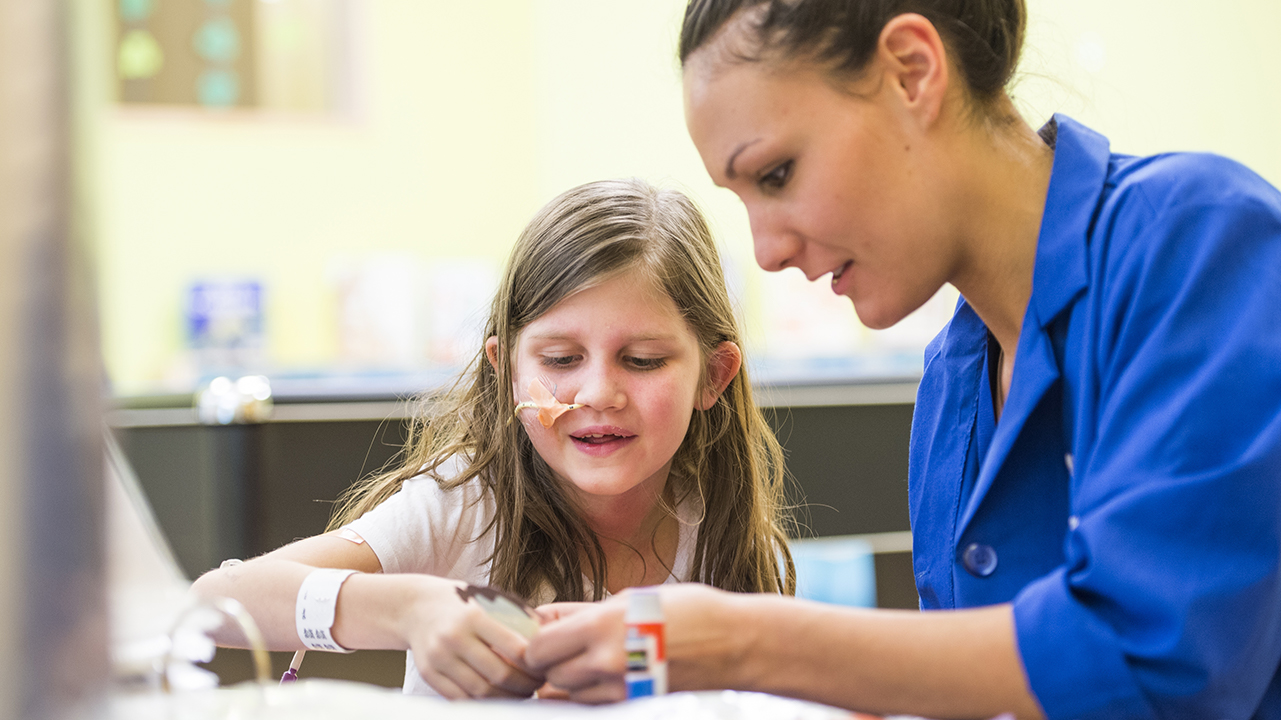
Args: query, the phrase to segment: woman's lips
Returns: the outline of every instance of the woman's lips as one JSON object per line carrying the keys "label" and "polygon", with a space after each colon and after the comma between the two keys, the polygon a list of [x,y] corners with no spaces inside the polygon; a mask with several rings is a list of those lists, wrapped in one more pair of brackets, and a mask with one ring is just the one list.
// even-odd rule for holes
{"label": "woman's lips", "polygon": [[851,282],[852,273],[849,271],[852,269],[853,261],[848,261],[832,273],[831,287],[833,292],[838,295],[844,295],[848,289]]}

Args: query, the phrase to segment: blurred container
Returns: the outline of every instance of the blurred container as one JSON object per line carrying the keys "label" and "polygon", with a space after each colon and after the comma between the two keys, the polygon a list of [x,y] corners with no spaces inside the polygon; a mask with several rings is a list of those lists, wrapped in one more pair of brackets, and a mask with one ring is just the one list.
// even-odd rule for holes
{"label": "blurred container", "polygon": [[875,607],[877,601],[873,550],[871,545],[862,539],[846,537],[792,540],[790,547],[797,573],[797,596],[809,600],[853,607]]}
{"label": "blurred container", "polygon": [[216,377],[196,395],[197,416],[201,423],[208,425],[220,425],[263,422],[270,418],[274,408],[272,392],[268,378],[259,375],[243,376],[234,382],[228,377]]}

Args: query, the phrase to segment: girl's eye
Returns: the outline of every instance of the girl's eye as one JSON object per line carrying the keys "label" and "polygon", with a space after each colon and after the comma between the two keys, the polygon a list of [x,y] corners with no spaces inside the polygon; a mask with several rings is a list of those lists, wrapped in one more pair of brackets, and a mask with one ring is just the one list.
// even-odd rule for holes
{"label": "girl's eye", "polygon": [[644,370],[654,370],[663,367],[666,363],[666,359],[661,357],[647,358],[630,356],[626,358],[627,362],[637,369]]}
{"label": "girl's eye", "polygon": [[543,356],[540,361],[543,366],[550,367],[567,367],[573,364],[578,358],[578,356]]}
{"label": "girl's eye", "polygon": [[760,177],[758,181],[759,185],[764,188],[770,190],[777,190],[782,189],[790,178],[791,171],[793,166],[793,160],[788,160],[774,167],[768,172]]}

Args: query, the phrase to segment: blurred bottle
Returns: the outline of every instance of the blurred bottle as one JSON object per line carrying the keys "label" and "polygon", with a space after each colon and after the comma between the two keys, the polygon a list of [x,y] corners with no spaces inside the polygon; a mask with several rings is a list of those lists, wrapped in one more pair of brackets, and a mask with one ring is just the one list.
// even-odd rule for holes
{"label": "blurred bottle", "polygon": [[628,699],[667,694],[667,673],[665,649],[665,625],[657,590],[653,588],[632,589],[628,597],[628,605],[625,615],[626,634],[625,639],[626,667],[625,680]]}

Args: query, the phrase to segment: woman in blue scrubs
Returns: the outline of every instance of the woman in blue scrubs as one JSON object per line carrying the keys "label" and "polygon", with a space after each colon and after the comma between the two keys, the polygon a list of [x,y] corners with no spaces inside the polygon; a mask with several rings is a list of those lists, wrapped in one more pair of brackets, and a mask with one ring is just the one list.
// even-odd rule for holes
{"label": "woman in blue scrubs", "polygon": [[[941,717],[1166,718],[1281,718],[1281,194],[1249,170],[1221,157],[1187,154],[1135,157],[1113,153],[1105,137],[1062,115],[1035,131],[1021,119],[1004,90],[1017,62],[1026,19],[1022,0],[691,0],[680,43],[689,131],[714,181],[738,193],[749,213],[758,263],[771,272],[794,266],[850,299],[865,325],[888,328],[951,282],[963,295],[952,320],[928,348],[913,422],[909,485],[916,577],[923,608],[945,612],[851,611],[782,598],[736,596],[692,585],[663,591],[673,688],[759,689],[868,711]],[[621,602],[561,609],[530,646],[529,661],[580,700],[605,700],[621,695]]]}

